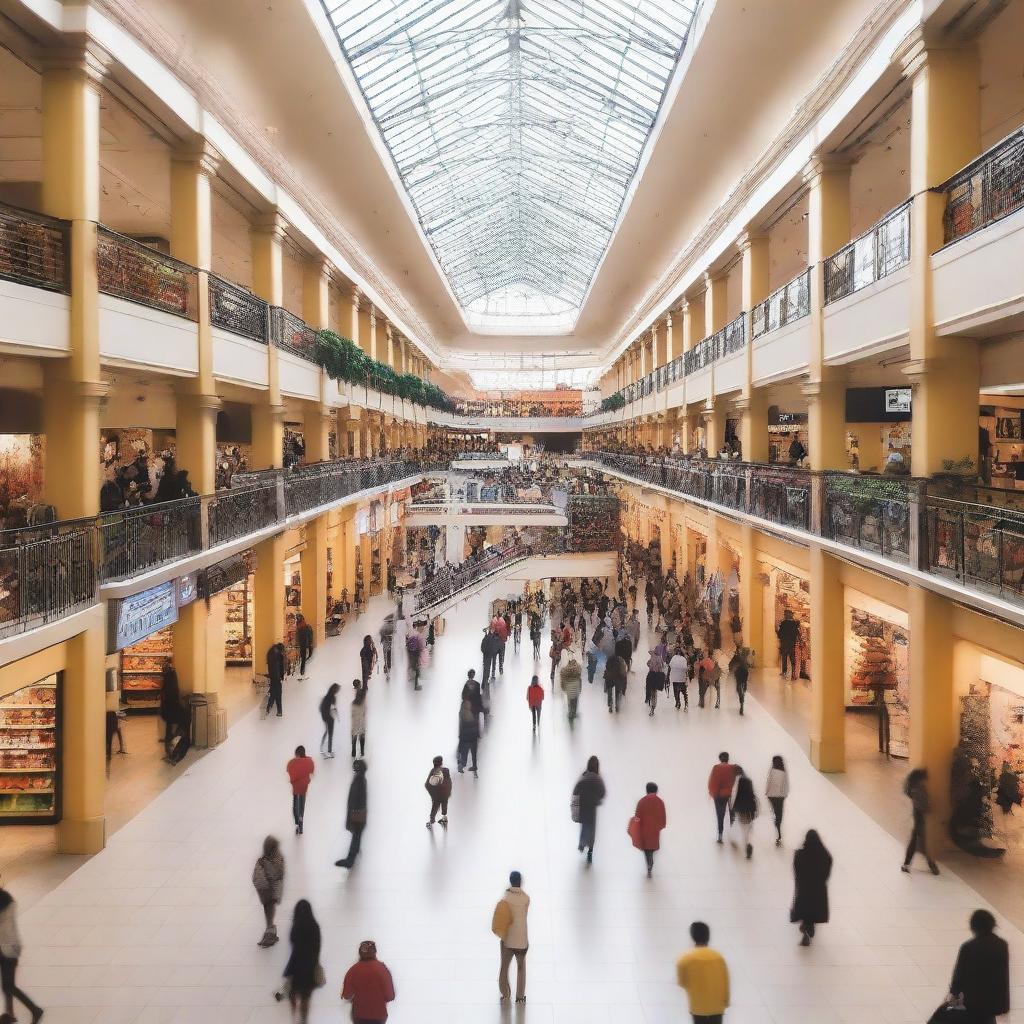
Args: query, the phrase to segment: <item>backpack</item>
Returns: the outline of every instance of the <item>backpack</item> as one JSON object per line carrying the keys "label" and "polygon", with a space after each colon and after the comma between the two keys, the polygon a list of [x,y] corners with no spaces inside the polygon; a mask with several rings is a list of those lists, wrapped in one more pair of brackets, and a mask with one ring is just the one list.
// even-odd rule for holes
{"label": "backpack", "polygon": [[438,768],[432,771],[428,779],[428,784],[432,787],[440,787],[444,781],[444,774],[441,768]]}
{"label": "backpack", "polygon": [[491,930],[494,935],[503,941],[508,933],[512,922],[512,912],[508,902],[503,899],[498,901],[492,916]]}

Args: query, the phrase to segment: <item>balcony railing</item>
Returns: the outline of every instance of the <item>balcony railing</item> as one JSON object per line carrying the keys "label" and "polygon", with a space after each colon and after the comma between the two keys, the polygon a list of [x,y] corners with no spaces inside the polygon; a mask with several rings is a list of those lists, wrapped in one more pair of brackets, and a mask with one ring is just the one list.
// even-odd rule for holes
{"label": "balcony railing", "polygon": [[948,244],[975,232],[1024,207],[1024,129],[1020,129],[996,145],[936,189],[946,194],[946,207],[944,217],[944,241]]}
{"label": "balcony railing", "polygon": [[752,339],[756,338],[794,322],[809,314],[810,267],[792,280],[773,292],[763,301],[755,306],[752,311]]}
{"label": "balcony railing", "polygon": [[843,298],[889,275],[910,262],[910,217],[911,203],[907,202],[892,211],[865,233],[828,258],[824,265],[825,302],[830,303]]}
{"label": "balcony railing", "polygon": [[128,237],[101,226],[97,236],[97,270],[99,291],[194,321],[198,319],[198,274],[195,268]]}
{"label": "balcony railing", "polygon": [[202,511],[203,498],[198,496],[156,504],[138,506],[103,514],[98,521],[101,538],[102,579],[109,581],[125,579],[165,563],[190,556],[203,550]]}
{"label": "balcony railing", "polygon": [[278,348],[292,352],[306,360],[313,362],[317,362],[317,332],[305,324],[303,320],[281,307],[274,306],[270,310],[270,341]]}
{"label": "balcony railing", "polygon": [[722,357],[742,350],[746,344],[746,314],[741,314],[719,332],[721,336],[720,348]]}
{"label": "balcony railing", "polygon": [[824,473],[822,532],[825,536],[840,543],[870,551],[905,564],[910,564],[912,556],[912,527],[917,517],[923,491],[923,482],[915,479],[875,475],[855,475],[847,473]]}
{"label": "balcony railing", "polygon": [[210,321],[213,326],[264,344],[268,343],[269,319],[269,309],[268,304],[248,290],[211,274],[209,280]]}
{"label": "balcony railing", "polygon": [[684,354],[684,374],[688,376],[712,365],[721,356],[721,331],[705,338]]}
{"label": "balcony railing", "polygon": [[0,205],[0,278],[35,287],[61,292],[69,291],[68,258],[69,223],[5,205]]}

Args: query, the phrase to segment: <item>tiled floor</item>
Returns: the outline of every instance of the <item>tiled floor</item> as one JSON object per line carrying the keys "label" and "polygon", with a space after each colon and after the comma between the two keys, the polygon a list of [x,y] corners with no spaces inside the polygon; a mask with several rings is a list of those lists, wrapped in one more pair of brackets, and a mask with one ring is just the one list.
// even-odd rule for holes
{"label": "tiled floor", "polygon": [[[289,1020],[272,995],[287,955],[286,942],[268,951],[256,948],[263,921],[249,878],[263,835],[280,835],[288,864],[283,935],[295,899],[309,897],[323,929],[327,987],[314,997],[315,1022],[346,1020],[336,992],[361,938],[374,937],[399,990],[391,1019],[396,1024],[527,1022],[531,1024],[669,1024],[689,1019],[672,970],[693,918],[704,918],[729,962],[734,982],[729,1024],[921,1023],[940,1000],[969,912],[984,901],[951,872],[900,874],[901,844],[807,763],[800,744],[753,701],[741,719],[730,691],[721,710],[678,712],[667,703],[648,719],[636,674],[622,715],[609,716],[598,693],[586,687],[576,728],[567,726],[562,699],[549,692],[539,736],[533,737],[524,693],[533,664],[526,652],[509,656],[481,750],[481,778],[456,774],[448,832],[423,828],[429,803],[422,786],[434,753],[454,761],[458,695],[468,667],[478,668],[484,598],[450,611],[422,692],[414,693],[402,672],[370,681],[368,743],[370,814],[362,858],[350,873],[332,865],[346,847],[342,810],[350,773],[346,758],[319,762],[310,793],[305,836],[293,836],[284,764],[295,744],[320,741],[316,705],[328,682],[351,683],[359,630],[328,642],[312,662],[311,680],[287,683],[284,719],[248,716],[236,724],[227,743],[203,758],[111,838],[109,846],[22,914],[26,950],[20,981],[48,1010],[46,1023],[163,1024],[261,1024]],[[757,822],[752,862],[732,845],[717,846],[704,781],[718,750],[728,748],[761,787],[772,754],[782,753],[791,769],[792,795],[786,809],[786,846],[776,850],[767,817]],[[497,945],[488,926],[509,869],[519,868],[532,899],[528,1005],[500,1010],[496,991]],[[800,948],[789,915],[793,843],[810,826],[817,827],[836,858],[831,893],[833,918],[810,949]],[[600,755],[609,795],[600,813],[594,866],[581,862],[569,813],[570,787],[590,753]],[[659,782],[670,822],[652,881],[624,832],[627,820],[648,779]],[[1024,943],[1015,928],[1005,926],[1014,959],[1015,1002],[1024,1002]],[[378,600],[365,618],[367,632],[386,610]]]}

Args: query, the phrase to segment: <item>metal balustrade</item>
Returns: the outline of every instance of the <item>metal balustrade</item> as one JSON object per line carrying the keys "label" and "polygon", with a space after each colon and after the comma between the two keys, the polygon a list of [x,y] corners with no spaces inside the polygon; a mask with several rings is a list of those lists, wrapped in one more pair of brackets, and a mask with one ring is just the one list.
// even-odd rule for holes
{"label": "metal balustrade", "polygon": [[1024,129],[1018,129],[934,190],[946,195],[946,206],[944,214],[944,241],[948,244],[975,232],[1024,207]]}
{"label": "metal balustrade", "polygon": [[212,325],[257,342],[267,344],[269,335],[269,309],[268,304],[246,289],[210,273],[209,286],[210,320]]}
{"label": "metal balustrade", "polygon": [[195,268],[131,238],[101,226],[97,230],[97,274],[99,291],[194,321],[198,320],[198,272]]}
{"label": "metal balustrade", "polygon": [[306,325],[303,320],[282,307],[270,307],[270,340],[274,346],[293,353],[310,362],[317,363],[317,332]]}
{"label": "metal balustrade", "polygon": [[69,267],[68,248],[70,228],[69,222],[0,204],[0,278],[35,287],[66,293],[69,289]]}
{"label": "metal balustrade", "polygon": [[751,315],[751,337],[755,339],[809,315],[810,287],[810,267],[792,280],[774,291],[766,299],[754,306]]}
{"label": "metal balustrade", "polygon": [[102,577],[105,581],[121,580],[174,560],[184,558],[203,550],[201,515],[202,498],[196,496],[157,504],[137,506],[103,514],[98,521],[100,534]]}
{"label": "metal balustrade", "polygon": [[889,213],[866,232],[827,259],[824,266],[825,302],[830,303],[843,298],[889,275],[910,262],[910,218],[911,204],[909,200]]}
{"label": "metal balustrade", "polygon": [[868,550],[904,564],[911,563],[912,524],[915,520],[922,495],[922,481],[911,478],[826,472],[823,476],[824,482],[821,534],[840,543]]}

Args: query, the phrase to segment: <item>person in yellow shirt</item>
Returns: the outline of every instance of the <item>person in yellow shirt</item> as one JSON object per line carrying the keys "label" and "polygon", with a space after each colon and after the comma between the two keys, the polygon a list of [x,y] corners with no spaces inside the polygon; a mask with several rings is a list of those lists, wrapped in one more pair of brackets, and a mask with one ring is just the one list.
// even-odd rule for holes
{"label": "person in yellow shirt", "polygon": [[729,978],[727,965],[721,954],[709,947],[710,933],[709,925],[697,920],[691,924],[690,932],[695,948],[681,957],[676,966],[678,984],[687,991],[690,1011],[694,1024],[722,1024],[724,1013],[729,1004]]}

